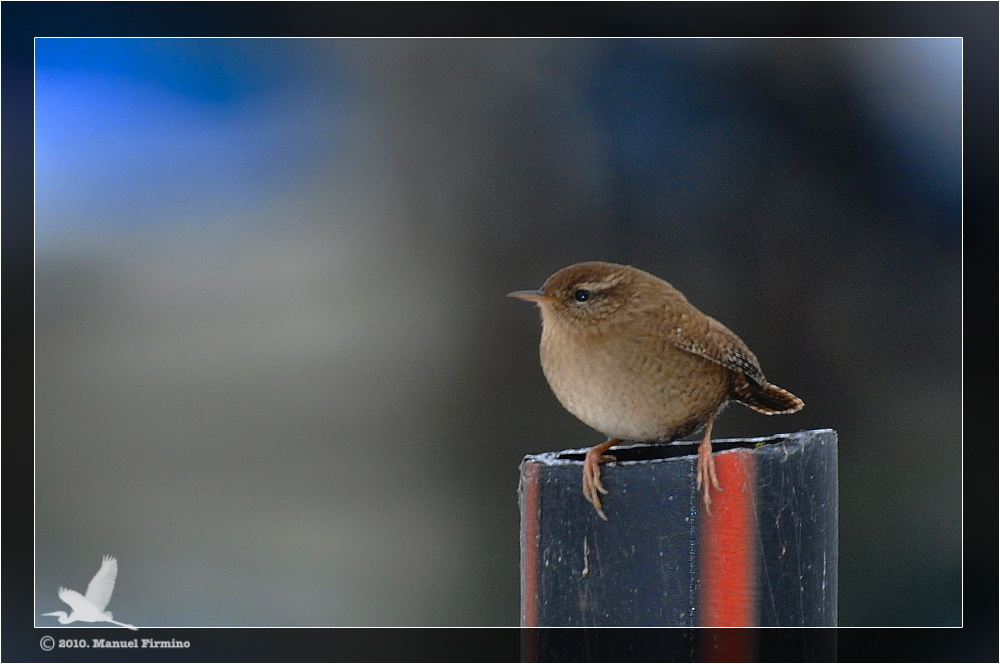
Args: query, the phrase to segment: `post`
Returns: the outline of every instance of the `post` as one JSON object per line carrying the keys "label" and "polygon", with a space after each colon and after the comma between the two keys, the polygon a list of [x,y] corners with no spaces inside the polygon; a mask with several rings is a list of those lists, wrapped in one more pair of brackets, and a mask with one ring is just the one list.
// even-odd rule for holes
{"label": "post", "polygon": [[618,461],[602,465],[602,483],[611,492],[602,498],[608,521],[602,521],[581,493],[583,449],[526,456],[520,466],[522,627],[637,626],[724,627],[733,626],[835,626],[837,606],[837,436],[834,430],[816,430],[765,438],[714,441],[715,462],[723,492],[713,492],[713,515],[706,516],[695,487],[696,443],[639,445],[609,450]]}

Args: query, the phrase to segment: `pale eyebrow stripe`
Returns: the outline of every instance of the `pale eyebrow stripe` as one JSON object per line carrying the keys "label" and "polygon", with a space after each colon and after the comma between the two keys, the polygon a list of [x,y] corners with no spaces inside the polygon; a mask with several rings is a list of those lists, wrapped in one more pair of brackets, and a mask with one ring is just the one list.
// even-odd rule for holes
{"label": "pale eyebrow stripe", "polygon": [[624,275],[613,275],[607,279],[599,281],[595,281],[579,283],[576,287],[579,288],[593,290],[602,290],[611,288],[623,281]]}

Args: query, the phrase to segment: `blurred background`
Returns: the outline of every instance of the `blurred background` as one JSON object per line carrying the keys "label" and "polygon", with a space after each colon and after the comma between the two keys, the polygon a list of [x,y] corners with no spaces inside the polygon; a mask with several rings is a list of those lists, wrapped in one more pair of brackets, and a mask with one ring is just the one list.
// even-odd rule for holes
{"label": "blurred background", "polygon": [[560,408],[537,364],[540,323],[535,308],[503,297],[510,290],[536,287],[569,262],[598,259],[633,264],[668,280],[753,347],[769,379],[803,397],[808,407],[794,416],[770,419],[734,405],[715,424],[715,437],[746,437],[829,426],[840,434],[840,623],[844,625],[958,625],[961,615],[961,39],[377,39],[37,39],[35,88],[36,408],[36,613],[64,609],[55,594],[60,584],[83,592],[105,553],[119,557],[120,573],[110,610],[137,626],[312,625],[518,625],[518,464],[524,454],[597,444],[603,438]]}

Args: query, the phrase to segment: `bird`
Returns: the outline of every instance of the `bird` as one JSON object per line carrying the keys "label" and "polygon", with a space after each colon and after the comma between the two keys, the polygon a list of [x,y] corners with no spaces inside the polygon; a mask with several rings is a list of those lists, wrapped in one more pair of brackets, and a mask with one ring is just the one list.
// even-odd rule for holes
{"label": "bird", "polygon": [[542,322],[540,357],[543,372],[558,401],[581,421],[605,435],[608,440],[587,450],[583,466],[583,495],[602,519],[607,520],[599,495],[608,493],[601,481],[600,464],[616,460],[605,452],[625,440],[640,442],[670,442],[704,429],[696,466],[696,491],[702,491],[705,510],[711,516],[710,485],[721,492],[711,448],[711,431],[715,417],[732,400],[767,415],[795,413],[805,406],[800,398],[766,380],[756,356],[734,332],[690,303],[681,292],[659,277],[632,266],[594,261],[569,265],[552,274],[540,289],[514,291],[506,295],[538,305]]}
{"label": "bird", "polygon": [[41,614],[45,616],[57,616],[60,624],[68,624],[76,621],[91,622],[108,622],[137,631],[135,626],[114,620],[111,612],[104,610],[109,602],[114,589],[118,569],[116,560],[113,556],[104,555],[100,568],[88,585],[85,597],[76,591],[60,587],[58,593],[59,598],[73,609],[69,616],[63,611],[58,611]]}

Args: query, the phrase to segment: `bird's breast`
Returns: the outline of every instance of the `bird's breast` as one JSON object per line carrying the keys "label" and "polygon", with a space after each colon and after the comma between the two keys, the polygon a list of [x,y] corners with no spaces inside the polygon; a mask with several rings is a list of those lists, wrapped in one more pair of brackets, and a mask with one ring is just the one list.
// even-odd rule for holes
{"label": "bird's breast", "polygon": [[562,405],[583,422],[609,437],[637,441],[667,440],[686,435],[705,422],[728,396],[729,384],[728,369],[675,347],[664,340],[660,342],[649,338],[618,337],[612,334],[582,334],[564,328],[557,323],[545,322],[540,347],[541,364],[549,385]]}

